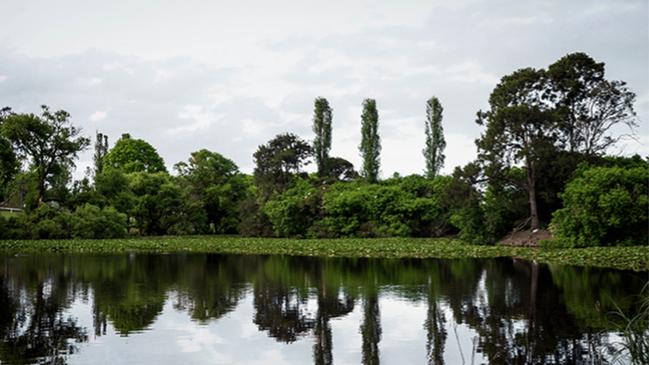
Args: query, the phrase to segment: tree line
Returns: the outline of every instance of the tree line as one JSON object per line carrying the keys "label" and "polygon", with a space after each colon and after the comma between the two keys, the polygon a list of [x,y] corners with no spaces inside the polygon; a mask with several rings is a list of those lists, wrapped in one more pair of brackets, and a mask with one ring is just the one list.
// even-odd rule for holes
{"label": "tree line", "polygon": [[[94,166],[86,178],[71,182],[71,172],[78,154],[92,143],[70,121],[68,113],[43,107],[41,115],[18,114],[5,107],[0,114],[0,201],[24,207],[25,213],[0,216],[0,238],[117,237],[129,234],[152,235],[177,234],[239,234],[259,236],[330,237],[434,236],[457,235],[468,243],[492,243],[516,229],[550,228],[555,235],[554,245],[581,246],[642,242],[647,232],[647,160],[640,157],[608,157],[605,152],[622,137],[621,127],[636,128],[635,95],[624,82],[606,79],[604,64],[581,52],[566,55],[544,69],[523,68],[503,77],[490,94],[488,110],[477,112],[477,125],[484,130],[476,142],[479,157],[447,176],[439,174],[444,162],[443,106],[435,96],[427,100],[422,139],[426,171],[421,175],[380,179],[380,155],[379,114],[376,101],[368,98],[362,103],[360,152],[363,162],[358,172],[348,160],[330,155],[334,111],[325,97],[315,98],[312,125],[315,140],[309,142],[292,133],[279,134],[254,152],[255,169],[252,175],[242,174],[234,162],[219,153],[203,149],[192,153],[188,160],[174,165],[175,175],[169,173],[153,145],[124,133],[110,149],[107,135],[96,134]],[[309,175],[303,168],[314,160],[317,171]]]}

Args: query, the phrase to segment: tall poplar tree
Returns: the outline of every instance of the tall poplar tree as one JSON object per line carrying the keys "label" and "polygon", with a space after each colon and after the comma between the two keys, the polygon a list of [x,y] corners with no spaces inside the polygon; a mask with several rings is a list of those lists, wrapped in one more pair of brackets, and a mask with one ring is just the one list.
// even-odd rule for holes
{"label": "tall poplar tree", "polygon": [[321,177],[326,176],[328,171],[329,152],[331,148],[331,135],[332,111],[327,100],[322,97],[317,97],[315,101],[313,123],[313,131],[315,134],[315,138],[313,144],[313,150],[317,166],[318,174]]}
{"label": "tall poplar tree", "polygon": [[363,103],[363,111],[361,116],[362,122],[362,130],[361,128],[362,140],[359,149],[363,159],[362,174],[365,179],[372,183],[377,182],[380,165],[380,154],[381,148],[380,139],[378,133],[378,112],[376,106],[376,101],[373,99],[365,99]]}
{"label": "tall poplar tree", "polygon": [[103,170],[103,161],[104,157],[108,152],[109,148],[108,147],[108,136],[103,134],[99,132],[96,132],[95,148],[95,152],[93,157],[94,167],[94,172],[95,176],[99,175]]}
{"label": "tall poplar tree", "polygon": [[446,144],[443,133],[442,118],[443,109],[437,97],[431,97],[426,104],[426,121],[425,125],[426,141],[426,145],[423,152],[426,162],[426,176],[429,178],[434,178],[443,166],[445,158],[444,151]]}

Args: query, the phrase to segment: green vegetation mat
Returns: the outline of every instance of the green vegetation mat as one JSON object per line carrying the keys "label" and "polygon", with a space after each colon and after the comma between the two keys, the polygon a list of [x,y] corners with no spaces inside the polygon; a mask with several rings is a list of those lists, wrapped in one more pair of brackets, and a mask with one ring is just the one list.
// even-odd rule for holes
{"label": "green vegetation mat", "polygon": [[10,240],[0,241],[0,253],[46,253],[51,252],[74,253],[115,253],[132,251],[143,252],[187,252],[245,254],[272,254],[301,256],[402,258],[491,258],[508,256],[538,261],[544,263],[649,271],[649,246],[613,247],[597,247],[574,249],[557,249],[497,246],[482,246],[468,245],[457,239],[439,238],[337,239],[282,239],[215,236],[185,236],[183,237],[157,237],[97,240]]}

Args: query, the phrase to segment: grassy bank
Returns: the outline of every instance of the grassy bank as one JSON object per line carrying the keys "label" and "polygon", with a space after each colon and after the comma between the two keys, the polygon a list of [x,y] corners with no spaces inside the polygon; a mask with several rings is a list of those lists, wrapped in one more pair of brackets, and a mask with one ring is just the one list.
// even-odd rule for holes
{"label": "grassy bank", "polygon": [[16,254],[21,253],[63,252],[70,253],[115,253],[131,251],[148,252],[187,252],[249,254],[276,254],[314,256],[359,257],[403,257],[426,258],[488,258],[508,256],[538,261],[543,263],[627,269],[639,271],[649,271],[649,246],[619,247],[600,247],[580,249],[545,249],[521,247],[487,246],[466,245],[460,241],[452,239],[419,239],[401,238],[379,239],[324,239],[310,240],[255,238],[212,236],[194,236],[190,237],[157,237],[99,240],[30,240],[0,241],[0,252]]}

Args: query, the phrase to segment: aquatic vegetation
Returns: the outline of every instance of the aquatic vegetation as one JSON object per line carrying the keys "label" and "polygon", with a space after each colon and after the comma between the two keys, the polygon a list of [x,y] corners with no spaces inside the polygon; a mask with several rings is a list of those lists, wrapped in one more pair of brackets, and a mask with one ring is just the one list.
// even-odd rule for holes
{"label": "aquatic vegetation", "polygon": [[520,247],[468,245],[459,240],[450,238],[392,238],[370,239],[299,239],[255,238],[228,236],[163,236],[157,237],[94,240],[8,240],[0,241],[0,252],[11,253],[41,253],[54,252],[77,253],[114,253],[134,251],[141,252],[185,252],[282,255],[303,256],[340,257],[420,258],[479,258],[514,257],[537,261],[543,263],[625,269],[640,271],[649,271],[649,246],[611,247],[599,247],[560,249]]}

